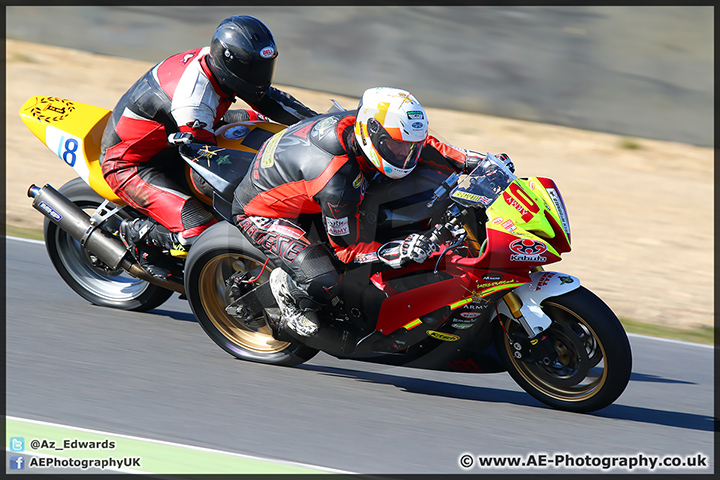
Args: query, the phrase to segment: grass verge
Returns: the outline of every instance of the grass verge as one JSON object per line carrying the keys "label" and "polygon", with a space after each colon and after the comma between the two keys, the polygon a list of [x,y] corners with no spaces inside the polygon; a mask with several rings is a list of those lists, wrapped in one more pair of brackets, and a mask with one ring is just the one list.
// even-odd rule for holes
{"label": "grass verge", "polygon": [[[709,326],[705,326],[685,328],[666,325],[640,322],[632,319],[624,318],[619,318],[624,328],[629,333],[633,333],[664,338],[714,345],[714,327]],[[43,240],[43,233],[41,229],[32,229],[8,225],[6,227],[6,235],[37,240]]]}
{"label": "grass verge", "polygon": [[645,335],[672,339],[712,345],[714,344],[714,327],[710,326],[702,326],[686,328],[670,326],[671,325],[645,323],[625,318],[619,318],[624,328],[629,333],[633,333]]}

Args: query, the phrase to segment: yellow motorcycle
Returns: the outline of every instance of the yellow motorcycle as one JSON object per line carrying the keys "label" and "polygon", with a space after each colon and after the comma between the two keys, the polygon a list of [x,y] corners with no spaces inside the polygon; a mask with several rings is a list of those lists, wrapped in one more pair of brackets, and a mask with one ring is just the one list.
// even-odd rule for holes
{"label": "yellow motorcycle", "polygon": [[[42,187],[31,185],[27,195],[33,199],[33,206],[45,216],[44,235],[47,251],[54,267],[69,287],[82,297],[93,304],[134,311],[145,311],[158,307],[176,291],[184,295],[185,289],[182,283],[158,280],[139,266],[118,236],[118,228],[123,219],[143,216],[116,195],[103,178],[99,161],[102,134],[110,116],[111,110],[56,97],[32,96],[22,106],[18,113],[29,130],[79,176],[57,189],[48,184]],[[214,162],[210,168],[198,166],[208,176],[219,175],[228,186],[234,186],[242,178],[253,155],[264,141],[286,127],[271,122],[251,121],[222,126],[217,132],[218,145],[233,151],[232,158]],[[213,203],[217,217],[224,217],[217,208],[229,215],[229,202],[233,198],[230,190],[225,199],[217,195]],[[199,199],[207,203],[206,197],[199,192],[193,191]],[[175,259],[181,264],[185,262],[182,254]],[[188,175],[192,166],[186,165]]]}

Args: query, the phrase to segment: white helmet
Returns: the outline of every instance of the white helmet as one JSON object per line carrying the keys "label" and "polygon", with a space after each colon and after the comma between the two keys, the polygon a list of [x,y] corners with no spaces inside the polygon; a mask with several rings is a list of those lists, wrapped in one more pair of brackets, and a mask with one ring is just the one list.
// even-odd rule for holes
{"label": "white helmet", "polygon": [[411,172],[415,167],[428,134],[428,120],[423,108],[413,95],[406,91],[387,87],[378,87],[365,90],[359,103],[354,132],[359,145],[367,158],[380,172],[393,179],[403,178]]}

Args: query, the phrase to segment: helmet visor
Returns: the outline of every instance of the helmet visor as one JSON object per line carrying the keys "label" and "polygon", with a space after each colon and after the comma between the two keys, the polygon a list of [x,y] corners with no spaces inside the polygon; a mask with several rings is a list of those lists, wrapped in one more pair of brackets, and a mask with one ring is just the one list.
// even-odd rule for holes
{"label": "helmet visor", "polygon": [[239,80],[238,84],[241,85],[243,81],[246,85],[242,85],[246,90],[249,86],[256,87],[262,87],[265,91],[272,82],[275,66],[275,57],[258,61],[243,61],[231,53],[229,57],[227,54],[222,56],[225,68],[232,76]]}
{"label": "helmet visor", "polygon": [[401,169],[410,169],[416,166],[424,142],[408,142],[394,139],[374,117],[368,120],[368,131],[372,144],[384,160],[394,167]]}

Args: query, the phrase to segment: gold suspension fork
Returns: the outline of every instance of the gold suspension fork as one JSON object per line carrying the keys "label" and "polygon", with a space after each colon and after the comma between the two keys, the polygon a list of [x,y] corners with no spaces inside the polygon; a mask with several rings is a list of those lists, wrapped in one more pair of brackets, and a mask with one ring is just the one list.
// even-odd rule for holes
{"label": "gold suspension fork", "polygon": [[[502,297],[508,307],[512,315],[515,319],[523,328],[527,332],[528,337],[532,338],[537,334],[529,324],[522,314],[521,309],[523,305],[522,300],[512,291],[510,291]],[[530,271],[533,272],[543,271],[544,270],[542,266],[533,266]]]}

